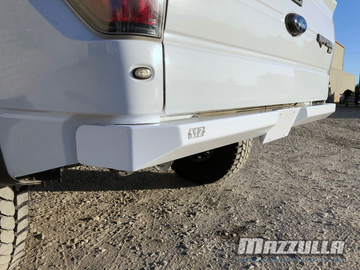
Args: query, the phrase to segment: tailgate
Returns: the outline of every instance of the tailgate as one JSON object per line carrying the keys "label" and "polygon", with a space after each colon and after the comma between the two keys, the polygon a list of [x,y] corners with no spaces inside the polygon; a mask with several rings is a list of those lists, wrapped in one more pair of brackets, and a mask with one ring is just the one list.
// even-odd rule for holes
{"label": "tailgate", "polygon": [[[317,38],[318,33],[334,43],[334,31],[332,17],[336,4],[335,0],[303,0],[303,5],[299,7],[295,0],[224,0],[220,1],[214,0],[203,1],[199,0],[175,0],[169,1],[164,41],[165,69],[166,78],[165,114],[179,114],[260,106],[320,100],[326,100],[328,91],[328,74],[333,56],[325,46],[320,47]],[[296,37],[290,35],[285,25],[285,16],[290,13],[297,13],[307,20],[308,29],[303,35]]]}

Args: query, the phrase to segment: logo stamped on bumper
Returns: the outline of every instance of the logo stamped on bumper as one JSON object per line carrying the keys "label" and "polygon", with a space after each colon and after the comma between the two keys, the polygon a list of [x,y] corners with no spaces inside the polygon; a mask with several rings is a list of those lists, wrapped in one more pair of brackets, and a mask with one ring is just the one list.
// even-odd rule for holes
{"label": "logo stamped on bumper", "polygon": [[197,128],[193,128],[189,130],[188,135],[188,139],[192,139],[196,138],[203,137],[205,133],[205,127],[201,127]]}

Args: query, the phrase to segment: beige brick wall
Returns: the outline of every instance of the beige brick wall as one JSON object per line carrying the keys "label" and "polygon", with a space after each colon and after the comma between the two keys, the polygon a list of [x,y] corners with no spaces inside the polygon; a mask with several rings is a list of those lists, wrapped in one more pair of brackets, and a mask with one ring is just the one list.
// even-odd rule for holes
{"label": "beige brick wall", "polygon": [[333,67],[331,70],[330,77],[331,95],[333,95],[334,99],[335,102],[339,102],[339,99],[341,95],[345,90],[349,89],[353,91],[355,90],[356,78],[356,76],[352,74],[343,71],[339,69]]}
{"label": "beige brick wall", "polygon": [[345,47],[338,42],[336,41],[335,45],[334,56],[332,66],[332,68],[337,68],[335,69],[343,70],[344,63],[344,59]]}
{"label": "beige brick wall", "polygon": [[330,76],[330,82],[331,90],[330,94],[329,101],[339,102],[340,97],[343,92],[348,89],[354,91],[356,82],[356,76],[352,74],[343,71],[344,61],[345,47],[337,41],[336,41],[335,45],[334,56]]}

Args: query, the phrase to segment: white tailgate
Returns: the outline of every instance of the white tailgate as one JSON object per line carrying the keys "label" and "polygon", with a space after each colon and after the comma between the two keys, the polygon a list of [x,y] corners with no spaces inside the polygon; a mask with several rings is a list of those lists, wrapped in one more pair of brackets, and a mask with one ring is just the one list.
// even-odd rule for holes
{"label": "white tailgate", "polygon": [[[169,0],[164,42],[165,68],[165,100],[165,114],[178,114],[259,106],[320,100],[326,100],[328,92],[328,73],[333,55],[327,53],[326,47],[320,47],[316,39],[318,33],[334,42],[334,35],[332,16],[336,4],[335,0],[304,0],[302,8],[290,0],[206,0]],[[284,24],[285,16],[290,13],[297,13],[307,19],[308,31],[300,37],[291,37]]]}

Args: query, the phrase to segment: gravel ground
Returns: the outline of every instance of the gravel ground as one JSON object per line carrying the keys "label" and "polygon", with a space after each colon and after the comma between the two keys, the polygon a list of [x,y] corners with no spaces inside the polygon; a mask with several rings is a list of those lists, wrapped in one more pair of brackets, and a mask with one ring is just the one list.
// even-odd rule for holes
{"label": "gravel ground", "polygon": [[[294,128],[288,137],[262,146],[256,138],[250,160],[240,172],[228,180],[204,186],[198,186],[181,179],[170,170],[160,174],[152,170],[144,170],[127,177],[119,177],[104,169],[81,166],[64,171],[63,183],[48,183],[46,187],[32,187],[30,194],[30,230],[24,259],[18,269],[260,269],[360,269],[360,218],[358,214],[360,207],[359,197],[360,191],[360,107],[338,107],[337,111],[331,118]],[[257,257],[237,254],[240,237],[261,237],[268,240],[345,240],[344,254],[330,257],[340,262],[275,262],[271,259],[318,258],[329,258],[329,255],[279,256],[263,255],[271,262],[243,262]]]}

